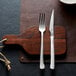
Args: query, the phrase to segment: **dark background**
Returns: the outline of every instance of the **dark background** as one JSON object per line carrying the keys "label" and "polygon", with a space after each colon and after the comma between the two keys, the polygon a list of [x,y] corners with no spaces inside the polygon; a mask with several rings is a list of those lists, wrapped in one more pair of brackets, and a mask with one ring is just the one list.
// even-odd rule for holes
{"label": "dark background", "polygon": [[[49,68],[49,64],[46,64],[46,68],[43,72],[40,70],[39,69],[39,63],[34,63],[24,64],[20,63],[18,59],[19,53],[17,48],[13,48],[11,49],[7,47],[3,49],[2,52],[8,57],[11,62],[11,64],[12,68],[10,72],[7,72],[7,71],[3,63],[0,63],[0,76],[44,76],[42,75],[47,76],[54,76],[50,74],[52,73],[51,72]],[[20,9],[21,1],[19,0],[0,0],[0,38],[1,40],[3,36],[7,34],[19,34],[20,30],[19,28],[20,26]],[[56,63],[56,69],[54,73],[55,73],[55,76],[76,76],[76,64],[74,63]]]}

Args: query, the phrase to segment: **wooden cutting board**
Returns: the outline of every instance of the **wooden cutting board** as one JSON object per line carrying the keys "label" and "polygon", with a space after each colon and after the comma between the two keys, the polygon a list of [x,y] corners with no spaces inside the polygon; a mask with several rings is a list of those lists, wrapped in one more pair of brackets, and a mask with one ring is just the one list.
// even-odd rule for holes
{"label": "wooden cutting board", "polygon": [[[30,55],[39,55],[40,53],[40,40],[41,36],[40,38],[40,33],[38,29],[38,26],[33,26],[31,27],[26,30],[25,31],[25,32],[19,35],[7,35],[2,38],[4,39],[5,38],[9,39],[3,43],[6,45],[7,44],[17,44],[23,47],[24,51],[28,53]],[[65,29],[61,26],[55,26],[55,54],[57,55],[61,55],[65,53],[66,51],[66,44]],[[46,31],[44,34],[44,55],[49,55],[50,53],[50,45],[51,47],[50,42],[50,33],[48,28],[47,26]]]}

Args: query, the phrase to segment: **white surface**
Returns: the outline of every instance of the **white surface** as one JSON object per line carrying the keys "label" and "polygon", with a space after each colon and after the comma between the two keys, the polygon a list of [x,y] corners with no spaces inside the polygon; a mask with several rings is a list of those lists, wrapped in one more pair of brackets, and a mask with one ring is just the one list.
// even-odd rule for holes
{"label": "white surface", "polygon": [[44,33],[46,29],[45,24],[45,16],[44,15],[40,15],[39,28],[39,30],[41,34],[41,41],[40,54],[40,69],[45,69],[44,60],[43,56],[44,48]]}
{"label": "white surface", "polygon": [[51,34],[50,35],[51,44],[50,51],[50,60],[51,58],[50,63],[50,69],[54,69],[55,67],[55,59],[54,46],[54,10],[52,10],[52,12],[50,20],[50,25],[49,30]]}
{"label": "white surface", "polygon": [[43,37],[43,32],[41,32],[41,46],[40,57],[40,69],[45,69],[44,61],[43,54],[43,49],[44,51],[43,46],[43,40],[44,42]]}
{"label": "white surface", "polygon": [[68,4],[76,4],[76,0],[59,0],[62,2]]}
{"label": "white surface", "polygon": [[51,36],[50,40],[51,38],[51,59],[50,62],[51,60],[50,65],[50,69],[55,69],[55,58],[54,45],[54,36]]}

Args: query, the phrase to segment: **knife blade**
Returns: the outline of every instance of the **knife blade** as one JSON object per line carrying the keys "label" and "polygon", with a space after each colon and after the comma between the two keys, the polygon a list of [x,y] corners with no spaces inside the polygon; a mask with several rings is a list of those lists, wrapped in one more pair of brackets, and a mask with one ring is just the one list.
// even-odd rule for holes
{"label": "knife blade", "polygon": [[50,24],[49,28],[50,34],[50,41],[51,45],[50,50],[50,69],[54,69],[55,67],[55,60],[54,47],[54,10],[53,8],[50,20]]}

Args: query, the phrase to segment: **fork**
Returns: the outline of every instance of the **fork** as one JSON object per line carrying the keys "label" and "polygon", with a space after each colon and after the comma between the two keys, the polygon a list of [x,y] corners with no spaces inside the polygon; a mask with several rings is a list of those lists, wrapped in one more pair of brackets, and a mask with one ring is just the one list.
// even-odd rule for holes
{"label": "fork", "polygon": [[40,69],[45,69],[44,61],[43,56],[43,49],[44,51],[43,42],[44,41],[43,38],[45,30],[45,13],[40,13],[39,18],[39,30],[41,34],[41,41],[40,54]]}

